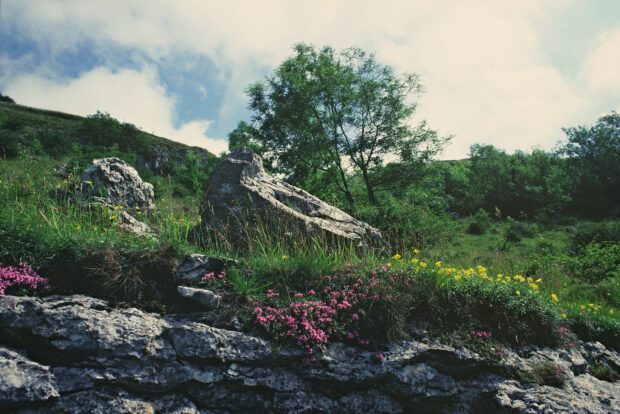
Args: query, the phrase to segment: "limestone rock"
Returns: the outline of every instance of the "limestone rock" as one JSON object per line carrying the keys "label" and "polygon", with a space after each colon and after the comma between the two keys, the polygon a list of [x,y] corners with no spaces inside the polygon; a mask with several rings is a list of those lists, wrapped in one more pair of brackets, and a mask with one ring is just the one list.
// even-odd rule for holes
{"label": "limestone rock", "polygon": [[120,205],[126,208],[139,208],[145,210],[153,209],[154,190],[153,185],[142,181],[136,170],[124,161],[115,157],[111,158],[96,159],[89,165],[81,175],[82,186],[81,191],[81,196],[83,200],[114,206]]}
{"label": "limestone rock", "polygon": [[284,226],[294,234],[298,231],[313,232],[332,238],[348,240],[363,246],[384,247],[385,243],[379,231],[366,223],[357,220],[341,210],[328,204],[305,191],[267,174],[263,167],[261,157],[248,148],[238,148],[218,164],[207,183],[200,210],[201,226],[206,229],[227,226],[234,228],[240,223],[261,221],[270,225]]}
{"label": "limestone rock", "polygon": [[212,273],[218,274],[225,270],[229,265],[236,264],[238,261],[231,259],[210,257],[199,254],[191,254],[185,258],[174,275],[175,281],[180,282],[194,283],[200,281],[205,274]]}
{"label": "limestone rock", "polygon": [[130,214],[125,211],[121,211],[119,214],[119,224],[122,229],[129,232],[142,236],[147,235],[152,233],[152,229],[145,223],[140,221],[135,218]]}
{"label": "limestone rock", "polygon": [[620,354],[597,343],[583,344],[571,351],[534,347],[506,350],[503,358],[513,369],[527,370],[544,361],[559,365],[567,374],[564,388],[528,384],[500,375],[498,369],[472,351],[439,343],[428,338],[426,342],[411,340],[394,342],[384,349],[384,361],[378,362],[372,353],[341,344],[332,344],[310,365],[302,365],[300,350],[274,346],[271,342],[245,333],[215,328],[186,315],[158,315],[131,308],[113,309],[104,301],[79,295],[65,297],[53,296],[43,298],[0,296],[0,410],[18,413],[161,413],[178,414],[254,412],[258,413],[351,412],[403,413],[410,412],[453,413],[487,412],[534,413],[620,413],[620,383],[602,381],[588,374],[583,365],[599,360],[613,367]]}
{"label": "limestone rock", "polygon": [[205,289],[182,286],[178,286],[177,291],[180,296],[190,299],[195,302],[201,305],[206,309],[212,310],[217,308],[219,305],[222,297],[209,290]]}
{"label": "limestone rock", "polygon": [[54,376],[50,373],[49,368],[29,360],[20,354],[11,350],[0,346],[0,412],[2,407],[46,401],[51,398],[60,396],[59,395]]}

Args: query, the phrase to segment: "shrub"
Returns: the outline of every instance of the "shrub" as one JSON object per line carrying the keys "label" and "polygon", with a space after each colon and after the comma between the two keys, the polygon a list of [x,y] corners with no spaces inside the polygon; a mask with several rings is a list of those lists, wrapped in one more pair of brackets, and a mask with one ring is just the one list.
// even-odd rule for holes
{"label": "shrub", "polygon": [[15,104],[15,102],[10,96],[6,95],[4,95],[0,93],[0,101],[9,103],[14,104]]}
{"label": "shrub", "polygon": [[620,321],[603,315],[588,314],[585,312],[580,312],[570,316],[569,323],[572,330],[579,338],[585,341],[599,341],[605,346],[620,350]]}
{"label": "shrub", "polygon": [[616,368],[611,366],[603,361],[594,361],[589,367],[589,373],[595,377],[601,380],[610,382],[614,382],[620,380],[620,371]]}
{"label": "shrub", "polygon": [[537,232],[536,226],[527,223],[516,221],[508,216],[507,221],[508,223],[505,235],[505,240],[512,242],[517,242],[524,238],[529,238],[534,236]]}
{"label": "shrub", "polygon": [[577,278],[593,283],[598,283],[606,279],[616,277],[620,277],[620,243],[599,243],[593,242],[580,249],[576,257],[569,259],[569,267],[573,275]]}
{"label": "shrub", "polygon": [[572,251],[577,253],[588,245],[594,242],[595,243],[620,242],[620,221],[613,221],[609,222],[583,223],[578,225],[572,237],[571,246]]}
{"label": "shrub", "polygon": [[491,225],[491,221],[489,216],[487,212],[483,209],[479,209],[477,213],[471,217],[470,221],[467,228],[467,232],[470,234],[479,235],[485,234]]}
{"label": "shrub", "polygon": [[568,378],[568,373],[562,366],[550,361],[539,363],[533,366],[530,373],[535,383],[539,385],[546,385],[560,388],[564,386]]}

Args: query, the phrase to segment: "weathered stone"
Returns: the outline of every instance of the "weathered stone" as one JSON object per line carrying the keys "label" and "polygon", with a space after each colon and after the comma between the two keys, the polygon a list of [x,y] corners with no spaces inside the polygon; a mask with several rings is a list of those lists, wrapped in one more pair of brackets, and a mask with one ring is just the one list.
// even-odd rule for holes
{"label": "weathered stone", "polygon": [[233,259],[208,257],[200,254],[191,254],[185,258],[174,275],[175,280],[178,282],[186,282],[191,283],[200,281],[206,274],[211,273],[218,274],[225,270],[229,266],[237,263],[237,261]]}
{"label": "weathered stone", "polygon": [[49,368],[29,360],[20,354],[6,348],[0,347],[0,412],[2,407],[39,402],[43,402],[51,398],[58,397],[59,395],[56,383],[54,376],[50,373]]}
{"label": "weathered stone", "polygon": [[355,219],[341,210],[328,204],[305,191],[267,174],[263,167],[261,157],[248,148],[238,148],[218,164],[207,183],[200,210],[202,228],[210,229],[228,226],[235,229],[241,225],[239,223],[260,221],[268,225],[284,226],[293,234],[299,231],[313,232],[336,239],[352,241],[359,245],[366,246],[384,247],[385,243],[379,231],[366,223]]}
{"label": "weathered stone", "polygon": [[152,229],[145,223],[141,222],[125,211],[120,211],[119,216],[119,224],[122,229],[129,232],[139,235],[147,235],[152,233]]}
{"label": "weathered stone", "polygon": [[[603,381],[583,372],[584,362],[599,361],[615,367],[619,354],[599,344],[585,344],[572,351],[534,347],[504,350],[502,371],[468,349],[450,347],[429,339],[425,343],[415,340],[394,342],[383,350],[384,360],[378,363],[374,354],[342,344],[331,344],[311,365],[302,365],[300,351],[284,347],[277,350],[270,342],[245,333],[215,328],[186,315],[162,316],[133,309],[114,309],[101,300],[76,295],[67,297],[54,296],[43,298],[0,296],[0,345],[9,345],[23,353],[0,347],[0,411],[7,407],[15,413],[166,413],[177,414],[237,412],[360,412],[399,413],[403,412],[620,413],[620,383]],[[564,388],[523,384],[500,373],[512,370],[526,371],[543,362],[556,364],[567,373]]]}
{"label": "weathered stone", "polygon": [[205,289],[182,286],[178,286],[177,291],[181,297],[187,298],[201,305],[206,309],[211,310],[216,309],[219,305],[222,297],[209,290]]}
{"label": "weathered stone", "polygon": [[145,210],[153,209],[154,191],[152,184],[142,181],[136,170],[124,161],[118,158],[112,158],[96,159],[88,166],[81,175],[81,196],[83,200],[113,206],[122,206],[126,208],[139,208]]}
{"label": "weathered stone", "polygon": [[186,359],[218,359],[222,361],[259,361],[271,356],[271,347],[269,343],[261,339],[243,333],[214,328],[203,324],[192,322],[188,322],[171,327],[167,334],[179,357]]}

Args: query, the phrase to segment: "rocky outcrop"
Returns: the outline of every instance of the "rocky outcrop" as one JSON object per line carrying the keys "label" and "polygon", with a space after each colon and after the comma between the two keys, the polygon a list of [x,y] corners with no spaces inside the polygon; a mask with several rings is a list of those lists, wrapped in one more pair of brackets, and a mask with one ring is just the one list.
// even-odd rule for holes
{"label": "rocky outcrop", "polygon": [[205,308],[210,310],[215,309],[219,306],[222,297],[209,290],[205,289],[182,286],[178,286],[177,291],[181,297],[187,298],[199,304]]}
{"label": "rocky outcrop", "polygon": [[219,274],[225,270],[228,266],[239,263],[233,259],[211,257],[195,253],[185,257],[181,264],[173,276],[176,282],[186,282],[190,283],[199,282],[205,275],[210,273]]}
{"label": "rocky outcrop", "polygon": [[300,352],[285,348],[276,348],[268,341],[246,333],[209,326],[196,315],[169,315],[164,317],[134,309],[112,309],[102,300],[77,295],[66,297],[38,298],[6,296],[0,298],[0,411],[24,413],[118,413],[335,412],[399,413],[406,412],[460,413],[478,412],[523,413],[620,413],[620,384],[599,380],[586,372],[590,357],[612,364],[617,362],[618,354],[597,344],[586,344],[578,351],[526,348],[507,352],[504,358],[508,370],[528,370],[545,360],[557,364],[567,373],[564,389],[521,383],[469,350],[450,347],[421,338],[393,343],[384,351],[384,361],[379,361],[374,354],[339,344],[331,345],[312,365],[302,365]]}
{"label": "rocky outcrop", "polygon": [[248,222],[260,221],[268,225],[286,226],[294,234],[299,231],[318,234],[336,239],[352,241],[359,245],[366,246],[383,247],[385,244],[379,231],[364,222],[355,219],[341,210],[326,203],[305,191],[267,174],[263,167],[261,157],[248,148],[238,148],[218,164],[207,183],[200,210],[202,229],[211,229],[229,226],[234,229]]}
{"label": "rocky outcrop", "polygon": [[154,191],[152,184],[142,181],[136,170],[124,161],[118,158],[111,158],[97,159],[87,166],[81,176],[82,185],[81,192],[82,199],[88,202],[95,202],[111,206],[121,206],[127,208],[138,208],[144,210],[153,209]]}

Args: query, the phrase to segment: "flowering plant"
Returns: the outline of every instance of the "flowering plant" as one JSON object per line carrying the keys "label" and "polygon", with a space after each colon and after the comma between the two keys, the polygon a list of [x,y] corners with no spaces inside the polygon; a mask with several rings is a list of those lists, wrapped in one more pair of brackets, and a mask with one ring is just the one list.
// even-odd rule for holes
{"label": "flowering plant", "polygon": [[15,287],[20,287],[33,290],[38,289],[49,289],[49,282],[46,278],[40,277],[30,265],[22,263],[16,267],[10,266],[4,267],[0,267],[0,295],[4,295],[8,289]]}

